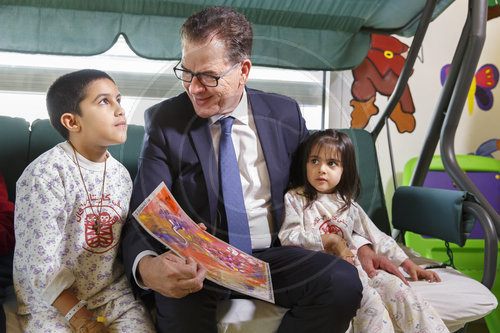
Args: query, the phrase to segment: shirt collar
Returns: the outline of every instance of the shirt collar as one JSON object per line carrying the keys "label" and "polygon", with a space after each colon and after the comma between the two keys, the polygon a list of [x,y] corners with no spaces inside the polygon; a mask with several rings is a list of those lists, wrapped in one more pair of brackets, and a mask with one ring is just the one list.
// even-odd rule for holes
{"label": "shirt collar", "polygon": [[249,120],[249,108],[248,99],[246,91],[244,88],[242,97],[239,103],[235,109],[230,113],[222,115],[215,115],[209,118],[209,125],[211,125],[215,123],[220,119],[224,117],[231,116],[236,119],[240,122],[244,124],[248,124]]}

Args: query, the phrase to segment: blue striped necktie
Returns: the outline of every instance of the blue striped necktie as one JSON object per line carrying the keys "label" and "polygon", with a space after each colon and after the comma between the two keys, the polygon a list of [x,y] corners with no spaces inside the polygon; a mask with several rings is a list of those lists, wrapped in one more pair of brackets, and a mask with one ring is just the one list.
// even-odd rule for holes
{"label": "blue striped necktie", "polygon": [[221,127],[221,133],[219,147],[219,164],[220,178],[223,198],[227,220],[229,240],[230,244],[251,255],[251,242],[248,221],[243,196],[239,168],[231,136],[231,131],[234,120],[234,117],[227,117],[219,120]]}

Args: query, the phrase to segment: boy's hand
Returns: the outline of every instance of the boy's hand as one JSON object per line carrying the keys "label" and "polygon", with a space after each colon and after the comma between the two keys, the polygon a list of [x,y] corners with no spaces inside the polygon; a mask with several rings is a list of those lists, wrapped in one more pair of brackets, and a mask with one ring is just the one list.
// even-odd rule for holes
{"label": "boy's hand", "polygon": [[71,324],[75,327],[75,331],[78,333],[107,333],[109,332],[106,326],[102,323],[91,319],[85,318],[78,318]]}
{"label": "boy's hand", "polygon": [[350,256],[340,256],[342,259],[348,262],[354,266],[355,266],[354,257],[354,255]]}
{"label": "boy's hand", "polygon": [[427,270],[424,269],[414,263],[408,259],[401,265],[410,276],[411,281],[425,280],[429,282],[441,282],[441,281],[437,273],[433,271]]}

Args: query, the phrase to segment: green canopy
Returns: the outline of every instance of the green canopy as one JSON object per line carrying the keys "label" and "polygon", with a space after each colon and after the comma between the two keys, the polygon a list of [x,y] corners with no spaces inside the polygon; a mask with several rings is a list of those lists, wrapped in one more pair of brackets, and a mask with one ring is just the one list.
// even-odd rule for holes
{"label": "green canopy", "polygon": [[[410,36],[415,32],[418,18],[425,4],[425,0],[188,0],[86,0],[0,0],[0,50],[33,53],[76,55],[93,55],[105,52],[112,46],[120,34],[124,35],[131,49],[141,57],[156,59],[179,59],[181,54],[179,34],[180,28],[186,17],[208,6],[217,5],[229,6],[246,15],[253,24],[255,37],[252,61],[256,65],[292,68],[331,70],[353,68],[365,58],[370,45],[370,29],[389,30],[403,36]],[[440,14],[453,0],[437,0],[434,17]]]}

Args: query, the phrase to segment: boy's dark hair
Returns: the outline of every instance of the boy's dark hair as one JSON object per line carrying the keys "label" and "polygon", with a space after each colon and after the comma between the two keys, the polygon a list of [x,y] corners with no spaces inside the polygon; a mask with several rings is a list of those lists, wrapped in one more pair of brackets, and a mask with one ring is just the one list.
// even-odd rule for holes
{"label": "boy's dark hair", "polygon": [[99,79],[108,79],[115,82],[108,74],[102,71],[91,69],[85,69],[63,75],[54,81],[48,90],[46,98],[46,104],[51,124],[61,135],[65,140],[69,139],[69,131],[60,123],[61,116],[65,113],[69,113],[81,115],[81,111],[79,107],[80,102],[85,98],[88,85],[92,82]]}
{"label": "boy's dark hair", "polygon": [[307,163],[312,150],[323,147],[339,154],[343,168],[343,172],[340,180],[337,186],[335,187],[334,192],[340,195],[344,203],[340,210],[343,211],[350,208],[352,202],[358,199],[360,192],[360,180],[356,163],[354,146],[348,135],[340,131],[329,129],[319,131],[312,133],[303,144],[299,152],[300,156],[300,174],[299,179],[295,185],[300,186],[304,186],[304,195],[307,201],[307,208],[317,197],[317,191],[307,180]]}
{"label": "boy's dark hair", "polygon": [[253,38],[253,31],[250,23],[243,14],[236,12],[233,8],[218,6],[206,8],[199,12],[195,13],[186,20],[181,29],[181,40],[183,44],[187,41],[199,42],[208,41],[209,38],[215,38],[225,44],[227,61],[231,63],[238,63],[245,59],[250,58],[251,54]]}

